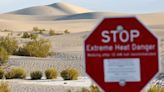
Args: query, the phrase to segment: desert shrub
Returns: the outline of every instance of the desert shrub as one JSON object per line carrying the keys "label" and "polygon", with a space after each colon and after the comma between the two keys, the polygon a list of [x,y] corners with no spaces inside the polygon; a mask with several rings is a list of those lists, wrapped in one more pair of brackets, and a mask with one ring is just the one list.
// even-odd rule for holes
{"label": "desert shrub", "polygon": [[148,88],[147,92],[164,92],[164,87],[159,87],[156,85],[151,85],[149,89]]}
{"label": "desert shrub", "polygon": [[50,37],[51,36],[57,35],[56,34],[54,30],[50,30],[49,33]]}
{"label": "desert shrub", "polygon": [[0,38],[0,47],[4,47],[2,48],[6,49],[6,51],[10,54],[14,54],[16,51],[18,47],[18,45],[16,39],[12,38],[8,36],[6,37],[4,37]]}
{"label": "desert shrub", "polygon": [[57,70],[53,68],[49,68],[51,69],[47,69],[45,72],[46,78],[49,79],[56,79],[58,74],[57,75]]}
{"label": "desert shrub", "polygon": [[97,86],[93,85],[91,85],[90,88],[83,88],[79,91],[77,92],[101,92]]}
{"label": "desert shrub", "polygon": [[71,80],[69,75],[69,71],[67,70],[63,70],[60,75],[61,75],[61,77],[65,80]]}
{"label": "desert shrub", "polygon": [[13,79],[14,74],[12,74],[14,73],[9,71],[5,73],[5,78],[8,79]]}
{"label": "desert shrub", "polygon": [[18,51],[15,53],[16,55],[21,56],[30,56],[28,52],[27,51],[24,46],[23,47],[19,47]]}
{"label": "desert shrub", "polygon": [[40,29],[39,32],[39,34],[44,34],[42,33],[47,30],[44,29]]}
{"label": "desert shrub", "polygon": [[148,90],[148,92],[159,92],[159,88],[158,87],[154,85],[155,86],[151,86]]}
{"label": "desert shrub", "polygon": [[2,81],[0,85],[0,92],[11,92],[11,88],[10,90],[8,83],[3,81]]}
{"label": "desert shrub", "polygon": [[7,51],[2,47],[0,47],[0,64],[4,64],[8,62],[9,56]]}
{"label": "desert shrub", "polygon": [[65,80],[77,80],[79,75],[79,72],[75,69],[71,68],[73,69],[67,69],[62,71],[61,73],[61,77]]}
{"label": "desert shrub", "polygon": [[95,85],[91,85],[90,90],[91,88],[91,92],[100,92],[100,89],[96,86]]}
{"label": "desert shrub", "polygon": [[12,32],[12,31],[8,29],[4,29],[3,32]]}
{"label": "desert shrub", "polygon": [[31,39],[36,40],[38,37],[38,35],[36,34],[31,34],[30,37]]}
{"label": "desert shrub", "polygon": [[24,32],[21,38],[30,38],[31,36],[31,34],[27,32]]}
{"label": "desert shrub", "polygon": [[1,67],[0,69],[0,78],[1,80],[4,76],[4,72],[5,73],[3,69]]}
{"label": "desert shrub", "polygon": [[39,33],[39,34],[43,34],[44,31],[46,31],[46,29],[41,29],[37,27],[33,27],[33,31]]}
{"label": "desert shrub", "polygon": [[32,80],[37,80],[41,79],[43,75],[41,71],[33,71],[35,72],[31,72],[30,75]]}
{"label": "desert shrub", "polygon": [[70,33],[67,29],[63,32],[66,34],[70,34]]}
{"label": "desert shrub", "polygon": [[20,79],[24,79],[26,77],[26,73],[24,69],[22,68],[17,68],[19,67],[15,68],[14,68],[9,71],[5,74],[6,79],[15,79],[13,78]]}
{"label": "desert shrub", "polygon": [[18,68],[14,68],[10,71],[13,72],[13,78],[24,79],[26,77],[26,73],[24,69],[22,68],[20,68],[16,67]]}
{"label": "desert shrub", "polygon": [[69,69],[69,73],[71,80],[77,80],[79,75],[79,71],[78,73],[77,69]]}
{"label": "desert shrub", "polygon": [[29,32],[24,32],[21,38],[29,38],[35,40],[37,39],[38,35],[37,34],[27,33]]}
{"label": "desert shrub", "polygon": [[91,91],[90,90],[86,88],[82,88],[82,90],[77,92],[93,92]]}
{"label": "desert shrub", "polygon": [[33,27],[33,31],[38,32],[39,30],[39,28],[37,27]]}
{"label": "desert shrub", "polygon": [[42,57],[47,57],[49,55],[49,51],[51,46],[50,42],[48,40],[40,39],[38,40],[34,40],[30,42],[29,42],[25,45],[22,47],[20,47],[17,54],[21,56],[27,56]]}

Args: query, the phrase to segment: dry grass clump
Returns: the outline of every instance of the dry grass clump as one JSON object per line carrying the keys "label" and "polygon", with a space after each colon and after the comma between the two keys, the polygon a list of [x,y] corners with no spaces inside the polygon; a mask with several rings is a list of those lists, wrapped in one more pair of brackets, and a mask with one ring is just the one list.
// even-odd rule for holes
{"label": "dry grass clump", "polygon": [[9,56],[8,52],[6,51],[7,50],[2,47],[0,47],[0,64],[3,65],[1,64],[6,64],[8,62]]}
{"label": "dry grass clump", "polygon": [[54,68],[50,68],[46,70],[45,73],[47,79],[56,79],[58,75],[57,70]]}
{"label": "dry grass clump", "polygon": [[156,85],[152,85],[148,90],[147,92],[164,92],[164,87],[159,87]]}
{"label": "dry grass clump", "polygon": [[26,71],[22,68],[18,67],[16,67],[12,69],[5,74],[6,79],[25,79],[26,75]]}
{"label": "dry grass clump", "polygon": [[34,71],[30,73],[31,79],[34,80],[38,80],[42,78],[43,74],[41,71]]}
{"label": "dry grass clump", "polygon": [[30,42],[29,42],[22,47],[19,48],[17,55],[23,56],[27,56],[40,57],[46,57],[50,54],[49,53],[51,47],[51,43],[47,40],[41,39],[37,40],[34,40]]}
{"label": "dry grass clump", "polygon": [[17,39],[15,39],[11,37],[7,36],[8,37],[4,37],[0,38],[0,47],[2,47],[10,54],[14,54],[18,48],[18,44],[16,40]]}
{"label": "dry grass clump", "polygon": [[11,88],[10,90],[8,83],[3,81],[2,81],[0,85],[0,92],[11,92]]}
{"label": "dry grass clump", "polygon": [[63,70],[61,73],[61,77],[65,80],[77,80],[79,76],[79,71],[76,70],[78,69],[68,68],[70,69]]}

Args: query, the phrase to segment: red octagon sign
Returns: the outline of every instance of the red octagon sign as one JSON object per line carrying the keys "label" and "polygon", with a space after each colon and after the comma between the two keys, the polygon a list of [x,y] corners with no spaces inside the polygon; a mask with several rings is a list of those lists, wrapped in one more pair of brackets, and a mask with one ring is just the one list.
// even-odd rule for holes
{"label": "red octagon sign", "polygon": [[94,30],[85,41],[85,62],[86,72],[102,89],[106,92],[140,92],[144,87],[153,77],[155,77],[159,71],[159,60],[158,45],[158,41],[157,37],[148,30],[139,20],[134,17],[123,17],[119,18],[106,18],[101,21],[101,22]]}

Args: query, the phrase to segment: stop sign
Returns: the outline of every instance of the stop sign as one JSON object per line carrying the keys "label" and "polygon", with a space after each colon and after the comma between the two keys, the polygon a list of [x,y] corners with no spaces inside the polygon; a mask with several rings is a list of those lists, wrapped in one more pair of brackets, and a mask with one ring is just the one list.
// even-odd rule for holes
{"label": "stop sign", "polygon": [[121,17],[117,18],[104,18],[100,23],[93,31],[84,42],[85,46],[85,64],[86,72],[102,89],[106,92],[140,92],[152,78],[156,76],[159,71],[159,65],[158,40],[156,36],[142,24],[139,20],[134,17]]}

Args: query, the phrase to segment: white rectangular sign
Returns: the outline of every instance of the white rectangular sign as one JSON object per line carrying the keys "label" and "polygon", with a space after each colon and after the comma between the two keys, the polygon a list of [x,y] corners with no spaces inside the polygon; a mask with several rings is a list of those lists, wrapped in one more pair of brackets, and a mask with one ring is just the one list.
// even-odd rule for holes
{"label": "white rectangular sign", "polygon": [[122,81],[129,82],[139,82],[141,80],[140,71],[140,60],[137,58],[133,58],[135,59],[104,59],[104,75],[105,79],[104,77],[105,80],[103,81],[108,82],[118,82]]}

